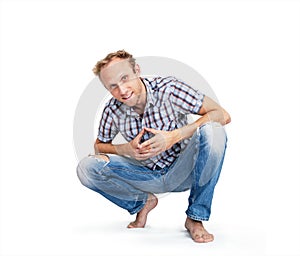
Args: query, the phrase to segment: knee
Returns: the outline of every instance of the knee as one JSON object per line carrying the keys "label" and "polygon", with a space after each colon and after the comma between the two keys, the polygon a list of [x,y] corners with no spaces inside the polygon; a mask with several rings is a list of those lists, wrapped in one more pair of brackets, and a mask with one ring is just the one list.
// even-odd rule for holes
{"label": "knee", "polygon": [[92,167],[91,159],[89,157],[85,157],[79,162],[76,171],[77,171],[77,175],[80,181],[83,185],[88,186],[89,177],[89,173]]}
{"label": "knee", "polygon": [[227,141],[227,137],[226,132],[224,128],[220,123],[216,122],[209,122],[198,128],[198,131],[197,131],[200,141],[208,143],[212,149],[216,149],[218,151],[223,151],[226,146]]}
{"label": "knee", "polygon": [[209,182],[213,177],[217,181],[219,175],[221,170],[223,161],[225,154],[226,149],[227,139],[226,133],[224,128],[221,124],[216,122],[211,122],[213,123],[208,123],[199,128],[199,132],[200,138],[199,136],[200,143],[199,152],[203,153],[198,155],[205,158],[205,163],[202,167],[202,171],[199,182],[199,186],[203,186]]}
{"label": "knee", "polygon": [[95,179],[99,180],[104,179],[103,174],[103,168],[109,163],[110,159],[107,155],[103,154],[98,154],[100,155],[88,155],[90,156],[84,158],[78,163],[77,170],[77,175],[82,184],[86,186],[90,186],[90,185]]}
{"label": "knee", "polygon": [[97,156],[92,155],[94,156],[89,156],[84,158],[78,163],[77,170],[77,175],[81,183],[85,186],[90,187],[94,180],[96,179],[100,179],[102,170],[108,161],[108,157],[104,155],[95,155]]}

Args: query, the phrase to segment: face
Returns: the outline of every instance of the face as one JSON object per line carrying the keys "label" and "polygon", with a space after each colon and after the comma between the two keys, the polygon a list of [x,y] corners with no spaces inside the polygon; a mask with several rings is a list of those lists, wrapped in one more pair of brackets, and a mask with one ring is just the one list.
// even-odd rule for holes
{"label": "face", "polygon": [[115,98],[119,101],[131,107],[136,107],[138,108],[144,106],[146,101],[145,91],[145,87],[139,78],[140,72],[138,65],[136,65],[135,69],[135,73],[132,67],[128,60],[121,59],[119,58],[115,58],[105,67],[101,70],[100,74],[100,78],[102,82],[106,88],[112,95]]}

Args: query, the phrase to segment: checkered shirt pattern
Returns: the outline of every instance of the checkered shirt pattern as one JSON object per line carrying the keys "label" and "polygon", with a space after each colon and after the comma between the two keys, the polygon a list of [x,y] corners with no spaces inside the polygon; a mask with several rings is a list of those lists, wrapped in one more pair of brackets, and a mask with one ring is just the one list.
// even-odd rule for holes
{"label": "checkered shirt pattern", "polygon": [[[116,135],[120,132],[127,142],[131,142],[137,135],[144,127],[153,128],[159,130],[171,131],[184,126],[188,123],[187,114],[198,114],[202,105],[204,94],[194,89],[182,81],[173,77],[155,77],[153,78],[145,77],[141,79],[145,86],[147,91],[147,101],[143,116],[141,116],[130,107],[113,98],[108,101],[103,111],[98,130],[98,138],[101,142],[106,143],[112,142]],[[190,139],[186,139],[174,145],[169,149],[156,156],[146,160],[139,161],[145,166],[153,170],[163,168],[171,165],[176,159],[187,144]],[[143,136],[141,142],[149,139],[153,134],[147,132]]]}

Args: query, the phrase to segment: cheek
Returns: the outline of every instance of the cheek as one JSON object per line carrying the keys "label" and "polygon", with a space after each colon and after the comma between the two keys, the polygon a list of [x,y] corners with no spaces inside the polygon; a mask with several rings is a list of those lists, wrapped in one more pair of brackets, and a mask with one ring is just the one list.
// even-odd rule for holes
{"label": "cheek", "polygon": [[117,99],[121,98],[120,97],[120,95],[118,91],[112,91],[114,92],[110,92],[113,97]]}
{"label": "cheek", "polygon": [[134,83],[132,86],[132,88],[135,92],[139,94],[140,92],[141,94],[142,89],[140,85],[138,83]]}

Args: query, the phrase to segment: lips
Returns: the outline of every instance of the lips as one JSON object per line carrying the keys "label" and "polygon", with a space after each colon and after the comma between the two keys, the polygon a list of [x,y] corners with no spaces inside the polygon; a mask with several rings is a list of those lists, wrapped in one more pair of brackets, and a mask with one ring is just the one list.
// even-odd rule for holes
{"label": "lips", "polygon": [[132,97],[133,93],[132,91],[131,93],[122,97],[122,100],[126,101],[130,99]]}

